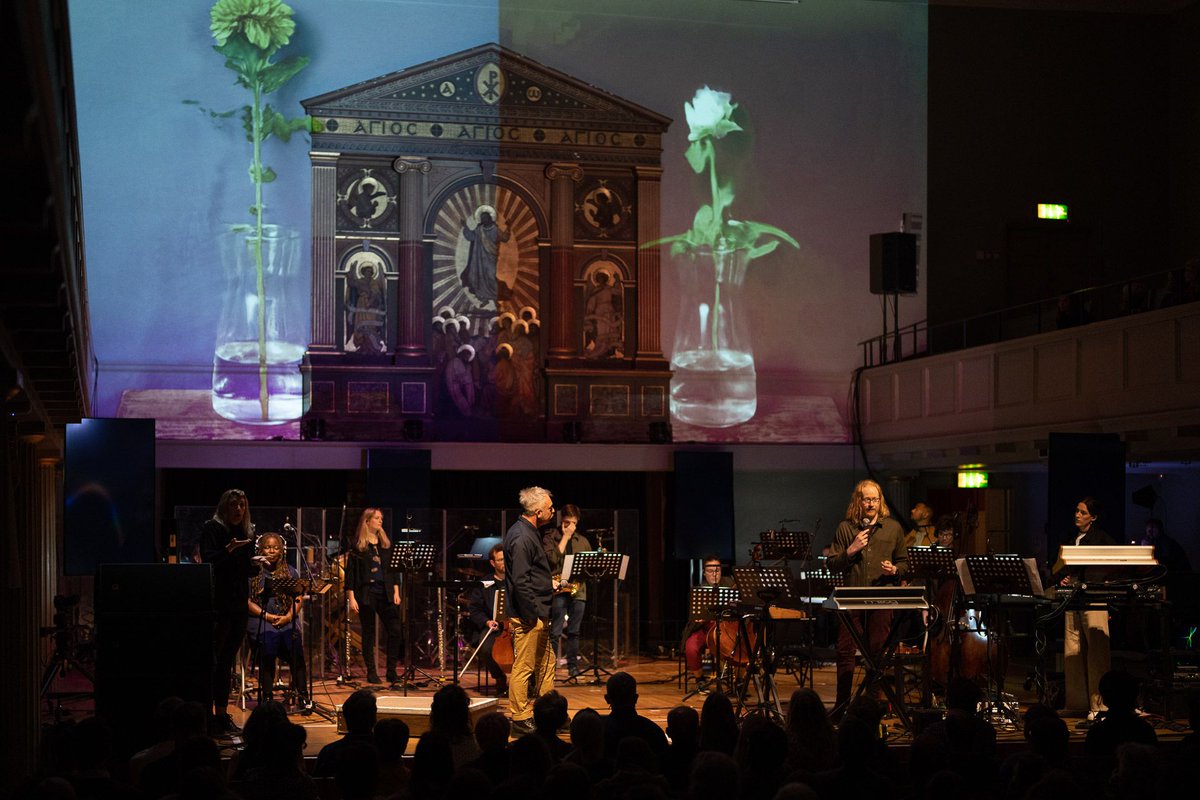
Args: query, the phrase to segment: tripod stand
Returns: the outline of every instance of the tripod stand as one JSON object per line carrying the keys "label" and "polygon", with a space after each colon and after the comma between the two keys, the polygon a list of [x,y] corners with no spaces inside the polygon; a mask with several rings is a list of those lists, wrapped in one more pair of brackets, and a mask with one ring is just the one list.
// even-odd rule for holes
{"label": "tripod stand", "polygon": [[[46,698],[48,711],[55,711],[50,704],[51,698],[77,694],[75,693],[50,694],[49,689],[56,677],[64,677],[72,669],[76,670],[95,687],[95,678],[72,654],[72,634],[76,626],[68,623],[65,611],[78,603],[78,596],[68,597],[59,595],[54,598],[56,612],[53,617],[54,627],[42,627],[41,632],[42,636],[54,636],[54,652],[42,675],[39,696]],[[87,696],[94,693],[80,692],[79,696]]]}
{"label": "tripod stand", "polygon": [[[599,580],[610,579],[623,580],[627,570],[629,557],[623,554],[604,551],[587,551],[568,555],[564,558],[562,581],[569,581],[572,576],[582,576],[588,587],[588,598],[598,597],[596,586]],[[592,679],[585,685],[603,685],[600,674],[611,675],[610,671],[599,667],[598,620],[597,616],[593,614],[592,625],[592,653],[591,664],[587,671],[592,671]]]}

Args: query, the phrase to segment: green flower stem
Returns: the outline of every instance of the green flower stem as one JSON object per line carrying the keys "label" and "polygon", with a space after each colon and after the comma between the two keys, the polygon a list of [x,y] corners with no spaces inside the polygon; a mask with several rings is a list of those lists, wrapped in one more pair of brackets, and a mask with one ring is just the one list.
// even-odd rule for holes
{"label": "green flower stem", "polygon": [[[719,239],[712,252],[714,263],[714,301],[711,313],[712,317],[711,334],[713,352],[716,354],[719,348],[720,304],[722,268],[720,257],[724,254],[723,242]],[[723,221],[724,210],[719,207],[719,191],[717,175],[715,164],[715,148],[711,141],[706,141],[710,178],[710,187],[715,218],[718,225]]]}
{"label": "green flower stem", "polygon": [[267,370],[265,296],[265,281],[262,250],[263,236],[263,204],[262,181],[256,177],[261,175],[262,165],[261,148],[262,114],[261,105],[262,83],[256,78],[253,88],[253,108],[252,112],[253,168],[255,177],[255,222],[254,250],[256,274],[258,351],[260,387],[260,406],[263,421],[269,421],[269,400]]}

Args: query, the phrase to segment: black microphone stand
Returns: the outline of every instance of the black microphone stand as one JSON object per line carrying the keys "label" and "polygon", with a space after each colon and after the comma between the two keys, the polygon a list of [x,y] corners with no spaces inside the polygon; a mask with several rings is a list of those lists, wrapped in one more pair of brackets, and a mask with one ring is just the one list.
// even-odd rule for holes
{"label": "black microphone stand", "polygon": [[[296,656],[295,647],[303,649],[302,657],[307,661],[306,678],[307,685],[304,689],[304,694],[299,703],[302,714],[307,716],[315,712],[327,721],[333,722],[336,717],[332,710],[315,701],[314,666],[313,662],[315,643],[311,642],[305,649],[302,622],[308,620],[303,604],[300,605],[300,619],[293,619],[293,646],[290,651],[294,660]],[[285,532],[295,533],[297,537],[297,564],[302,565],[310,596],[322,596],[326,586],[321,586],[320,591],[314,592],[313,588],[320,582],[314,577],[312,566],[304,556],[301,535],[289,524],[285,522],[284,528]]]}

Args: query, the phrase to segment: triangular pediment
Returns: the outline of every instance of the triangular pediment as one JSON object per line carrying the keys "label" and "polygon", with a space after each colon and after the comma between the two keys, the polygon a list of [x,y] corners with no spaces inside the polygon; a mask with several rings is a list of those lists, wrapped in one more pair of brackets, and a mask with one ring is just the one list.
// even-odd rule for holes
{"label": "triangular pediment", "polygon": [[319,123],[324,118],[366,117],[381,120],[450,120],[467,123],[504,121],[507,125],[549,123],[596,129],[634,130],[657,134],[666,131],[671,119],[495,44],[490,43],[322,94],[301,102],[309,114]]}

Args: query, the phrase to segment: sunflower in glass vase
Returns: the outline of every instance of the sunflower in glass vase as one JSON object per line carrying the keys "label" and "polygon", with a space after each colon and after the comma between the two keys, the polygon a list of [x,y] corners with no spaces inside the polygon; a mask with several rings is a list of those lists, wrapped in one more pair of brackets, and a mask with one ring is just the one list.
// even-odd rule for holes
{"label": "sunflower in glass vase", "polygon": [[309,130],[308,117],[288,118],[270,105],[266,100],[311,62],[307,56],[277,57],[296,31],[292,8],[278,0],[217,0],[210,13],[214,49],[235,76],[235,83],[250,92],[249,102],[238,108],[220,112],[202,108],[214,121],[237,118],[252,149],[248,172],[253,191],[249,222],[231,224],[220,235],[220,244],[229,284],[223,304],[214,362],[213,407],[221,416],[247,423],[272,424],[298,418],[302,412],[303,392],[299,366],[306,345],[289,310],[297,268],[299,239],[296,229],[266,222],[265,187],[278,179],[275,170],[263,161],[263,144],[273,136],[286,143],[293,133]]}

